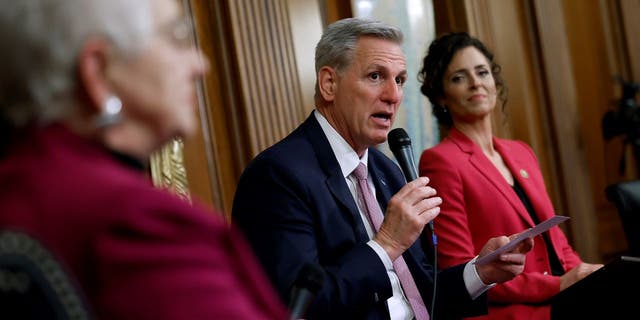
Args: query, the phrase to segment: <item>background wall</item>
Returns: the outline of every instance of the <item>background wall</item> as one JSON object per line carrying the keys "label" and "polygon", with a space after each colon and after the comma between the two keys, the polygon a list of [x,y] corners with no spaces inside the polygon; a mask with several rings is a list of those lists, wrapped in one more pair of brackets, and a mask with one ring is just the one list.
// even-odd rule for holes
{"label": "background wall", "polygon": [[[496,134],[502,137],[521,139],[530,144],[538,155],[552,200],[559,214],[570,216],[571,220],[563,226],[580,254],[589,261],[606,261],[627,249],[617,212],[604,198],[604,186],[615,182],[636,178],[635,170],[627,170],[626,176],[618,173],[619,158],[623,151],[622,136],[606,142],[602,137],[600,120],[620,96],[620,87],[613,79],[614,75],[638,82],[640,78],[640,0],[440,0],[432,2],[436,33],[465,30],[480,38],[494,50],[510,89],[507,115],[497,114],[495,120]],[[202,121],[202,131],[199,137],[185,142],[185,162],[192,194],[208,204],[222,209],[228,217],[237,179],[249,160],[260,151],[283,137],[300,123],[314,106],[309,93],[313,91],[313,48],[325,25],[338,19],[353,16],[354,11],[349,1],[331,0],[218,0],[184,0],[195,19],[197,43],[212,60],[212,71],[202,83],[200,116]],[[430,115],[430,110],[423,110],[425,118]],[[423,134],[430,134],[431,129],[425,127]],[[400,9],[407,2],[397,1]]]}

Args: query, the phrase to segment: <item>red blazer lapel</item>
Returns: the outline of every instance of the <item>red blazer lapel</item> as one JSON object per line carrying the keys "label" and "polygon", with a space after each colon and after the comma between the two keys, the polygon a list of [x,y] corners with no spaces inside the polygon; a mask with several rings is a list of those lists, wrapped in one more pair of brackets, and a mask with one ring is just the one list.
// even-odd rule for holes
{"label": "red blazer lapel", "polygon": [[[452,139],[455,144],[464,152],[469,154],[469,160],[473,167],[479,171],[499,192],[500,196],[504,197],[523,220],[530,226],[534,226],[534,222],[527,211],[522,202],[509,184],[505,180],[498,170],[476,145],[467,137],[455,128],[452,127],[448,137]],[[519,166],[512,161],[507,161],[504,155],[509,153],[508,146],[502,146],[502,150],[498,150],[505,160],[505,162],[514,176],[519,172],[513,170]],[[488,196],[498,196],[497,194]],[[493,142],[496,143],[496,137]]]}
{"label": "red blazer lapel", "polygon": [[543,221],[556,214],[553,209],[549,207],[550,200],[547,198],[546,187],[542,178],[539,174],[537,160],[530,150],[524,146],[518,148],[516,144],[519,142],[510,141],[494,138],[494,144],[517,181],[519,182],[529,199],[534,210],[540,221]]}

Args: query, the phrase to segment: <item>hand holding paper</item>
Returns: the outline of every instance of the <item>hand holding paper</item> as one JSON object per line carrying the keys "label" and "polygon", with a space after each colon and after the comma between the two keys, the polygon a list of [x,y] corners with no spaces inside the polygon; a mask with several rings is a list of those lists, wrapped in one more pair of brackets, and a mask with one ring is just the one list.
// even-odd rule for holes
{"label": "hand holding paper", "polygon": [[523,272],[526,259],[526,255],[533,247],[533,238],[543,232],[563,221],[567,220],[569,217],[555,216],[534,227],[517,234],[511,235],[510,237],[502,236],[489,239],[482,249],[479,256],[475,262],[476,270],[481,279],[485,284],[500,283],[510,280]]}
{"label": "hand holding paper", "polygon": [[552,227],[560,223],[569,219],[569,217],[563,216],[554,216],[550,218],[532,228],[528,229],[521,233],[511,240],[505,245],[492,252],[489,254],[479,258],[475,262],[476,265],[480,265],[485,264],[497,258],[500,254],[508,252],[517,246],[519,243],[528,238],[532,238],[548,230]]}

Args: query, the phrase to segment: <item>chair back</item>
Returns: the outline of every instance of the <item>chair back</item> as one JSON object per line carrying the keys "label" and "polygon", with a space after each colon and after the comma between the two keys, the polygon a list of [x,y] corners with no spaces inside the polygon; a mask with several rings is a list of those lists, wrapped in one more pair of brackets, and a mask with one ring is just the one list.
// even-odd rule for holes
{"label": "chair back", "polygon": [[53,255],[35,239],[24,233],[11,230],[1,230],[0,235],[0,319],[91,319],[90,315],[79,289]]}
{"label": "chair back", "polygon": [[640,180],[634,180],[610,185],[606,187],[605,191],[607,199],[615,205],[618,211],[628,245],[630,255],[640,257]]}

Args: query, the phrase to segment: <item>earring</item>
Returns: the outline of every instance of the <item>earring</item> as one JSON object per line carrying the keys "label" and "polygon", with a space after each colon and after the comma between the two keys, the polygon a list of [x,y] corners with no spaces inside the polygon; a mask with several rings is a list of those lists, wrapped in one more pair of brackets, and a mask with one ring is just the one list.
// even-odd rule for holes
{"label": "earring", "polygon": [[443,113],[447,113],[448,112],[448,108],[444,105],[442,106],[443,112]]}
{"label": "earring", "polygon": [[121,119],[120,113],[122,109],[122,103],[120,99],[114,95],[110,95],[103,103],[102,112],[97,116],[95,120],[95,124],[97,128],[103,128],[118,123]]}

